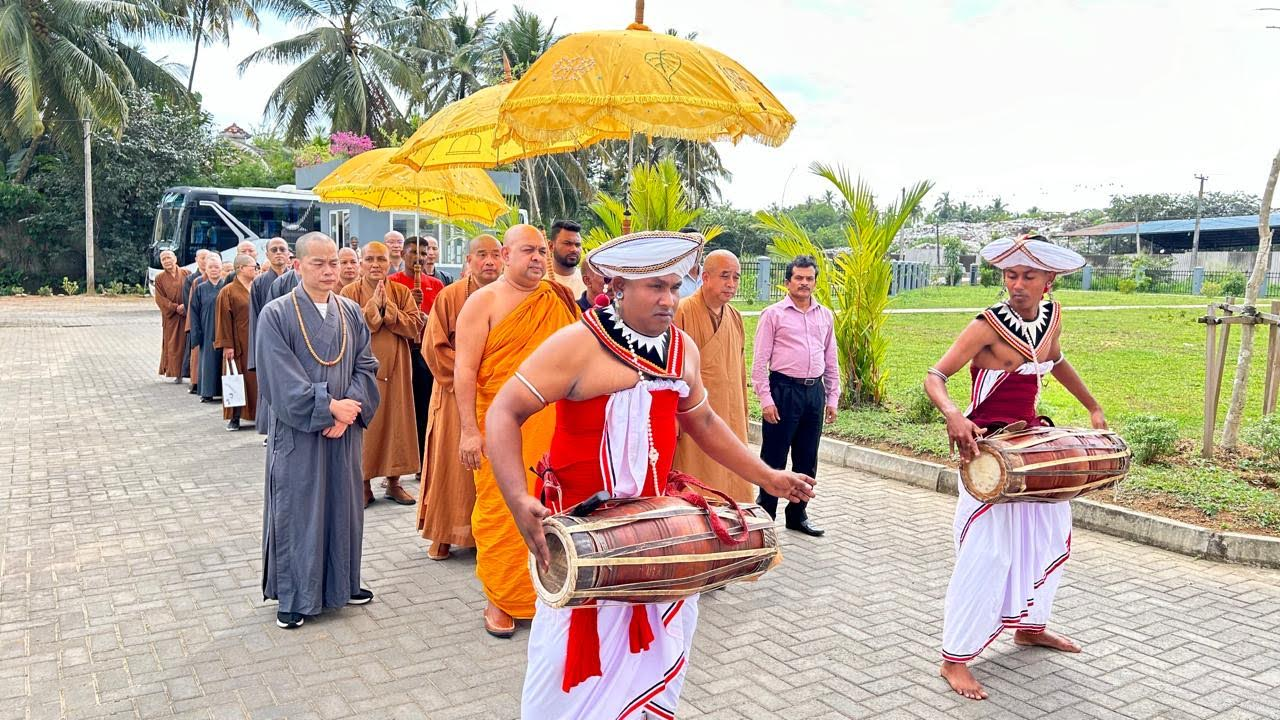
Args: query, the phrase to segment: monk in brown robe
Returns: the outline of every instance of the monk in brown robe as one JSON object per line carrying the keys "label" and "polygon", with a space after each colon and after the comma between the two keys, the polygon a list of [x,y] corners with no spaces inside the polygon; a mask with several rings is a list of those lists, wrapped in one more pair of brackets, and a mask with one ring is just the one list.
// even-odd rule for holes
{"label": "monk in brown robe", "polygon": [[454,394],[455,336],[458,317],[465,302],[473,292],[496,280],[502,271],[501,246],[492,235],[479,235],[471,241],[466,260],[467,276],[443,289],[436,298],[429,317],[422,346],[422,353],[435,379],[435,383],[429,407],[418,514],[418,528],[423,538],[433,541],[427,555],[432,560],[447,560],[451,547],[475,547],[471,521],[475,500],[475,488],[472,471],[462,465],[457,455],[460,433],[457,404]]}
{"label": "monk in brown robe", "polygon": [[425,321],[408,288],[387,280],[387,272],[390,262],[390,249],[382,242],[369,242],[362,249],[360,279],[344,287],[340,293],[360,305],[371,335],[371,346],[380,366],[376,375],[381,401],[378,413],[364,434],[363,459],[365,506],[375,501],[370,483],[374,477],[386,477],[386,497],[397,504],[413,505],[417,499],[400,486],[400,475],[411,475],[419,471],[421,454],[418,444],[412,392],[410,343],[421,339]]}
{"label": "monk in brown robe", "polygon": [[183,376],[183,356],[187,349],[187,343],[184,326],[187,300],[182,293],[183,284],[189,273],[178,266],[175,254],[171,251],[163,251],[160,258],[163,270],[154,280],[154,299],[161,313],[162,325],[162,345],[158,372],[161,376],[174,378],[174,383],[180,383]]}
{"label": "monk in brown robe", "polygon": [[245,407],[224,408],[224,419],[228,420],[227,431],[236,431],[240,429],[241,420],[256,421],[257,393],[256,372],[249,368],[249,341],[251,306],[250,289],[257,274],[256,258],[248,254],[238,254],[234,262],[234,276],[218,294],[216,305],[216,325],[214,346],[222,349],[224,366],[233,360],[239,372],[244,375],[245,391]]}
{"label": "monk in brown robe", "polygon": [[[461,429],[458,451],[462,464],[475,472],[476,500],[471,522],[477,549],[476,572],[489,603],[484,613],[485,630],[494,636],[509,639],[515,632],[514,618],[533,618],[535,595],[527,569],[527,549],[507,507],[483,448],[484,416],[497,392],[536,347],[559,328],[572,324],[581,314],[571,289],[545,278],[550,261],[548,244],[539,229],[522,223],[506,230],[502,255],[506,267],[502,279],[476,291],[465,303],[458,319],[454,383]],[[548,407],[529,418],[521,428],[526,469],[532,467],[548,451],[555,422],[555,407]],[[534,491],[536,477],[530,469],[525,474],[530,494]]]}
{"label": "monk in brown robe", "polygon": [[[710,407],[742,442],[747,442],[747,406],[746,395],[747,377],[744,358],[745,336],[742,316],[730,303],[737,291],[741,276],[740,262],[728,250],[715,250],[704,258],[701,288],[681,301],[673,323],[691,337],[701,352],[701,374]],[[687,435],[680,435],[672,467],[698,479],[708,486],[728,495],[739,502],[754,502],[756,487],[708,457]]]}
{"label": "monk in brown robe", "polygon": [[185,278],[183,284],[183,293],[187,310],[183,324],[183,328],[189,348],[189,351],[183,363],[191,382],[190,394],[198,393],[199,348],[190,342],[190,336],[192,320],[190,309],[196,288],[204,278],[204,269],[206,257],[216,254],[204,248],[196,251],[196,271]]}

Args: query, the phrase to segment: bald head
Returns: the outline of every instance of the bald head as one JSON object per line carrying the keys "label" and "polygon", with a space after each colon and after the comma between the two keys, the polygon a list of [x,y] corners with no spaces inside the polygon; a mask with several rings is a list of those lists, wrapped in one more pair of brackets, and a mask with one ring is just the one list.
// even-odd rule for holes
{"label": "bald head", "polygon": [[531,290],[536,287],[546,274],[549,254],[549,249],[544,237],[538,229],[529,224],[519,224],[511,227],[504,233],[502,255],[505,266],[505,280],[520,289]]}
{"label": "bald head", "polygon": [[741,278],[741,268],[737,257],[728,250],[718,249],[707,254],[703,260],[702,278],[703,282],[699,292],[706,305],[717,311],[736,296]]}
{"label": "bald head", "polygon": [[340,284],[344,286],[356,281],[359,277],[360,263],[360,258],[354,249],[347,247],[343,247],[338,251],[339,279]]}
{"label": "bald head", "polygon": [[501,274],[503,265],[501,245],[493,235],[482,234],[473,238],[468,245],[468,252],[466,260],[469,273],[482,286],[494,281]]}
{"label": "bald head", "polygon": [[317,253],[328,254],[330,247],[335,254],[337,245],[332,238],[322,232],[314,231],[300,236],[295,245],[296,258],[300,261],[304,260],[308,257]]}
{"label": "bald head", "polygon": [[387,244],[375,241],[366,244],[362,247],[360,267],[362,277],[368,282],[377,282],[386,279],[391,261],[390,249]]}
{"label": "bald head", "polygon": [[237,271],[241,268],[247,266],[256,266],[256,261],[252,255],[241,253],[235,257],[233,266]]}
{"label": "bald head", "polygon": [[251,241],[246,240],[239,243],[237,247],[237,257],[240,255],[248,255],[256,258],[257,250],[255,244]]}

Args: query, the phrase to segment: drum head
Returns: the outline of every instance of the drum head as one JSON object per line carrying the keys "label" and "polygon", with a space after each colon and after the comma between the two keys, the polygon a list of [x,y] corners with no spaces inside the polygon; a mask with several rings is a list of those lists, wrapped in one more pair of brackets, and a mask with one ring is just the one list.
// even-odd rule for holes
{"label": "drum head", "polygon": [[538,567],[535,556],[531,552],[528,559],[529,570],[536,592],[542,600],[552,607],[562,607],[568,602],[575,576],[570,567],[571,550],[566,544],[569,536],[556,525],[544,524],[544,538],[548,548],[550,559],[549,567],[545,573]]}
{"label": "drum head", "polygon": [[998,495],[1003,482],[1003,469],[1000,461],[996,454],[983,447],[978,455],[969,463],[968,470],[969,490],[974,497],[981,500],[988,499]]}

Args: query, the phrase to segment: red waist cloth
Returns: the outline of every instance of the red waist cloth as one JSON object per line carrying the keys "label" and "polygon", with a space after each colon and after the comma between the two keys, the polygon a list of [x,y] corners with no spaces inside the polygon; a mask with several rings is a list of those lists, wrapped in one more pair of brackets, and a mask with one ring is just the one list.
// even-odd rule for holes
{"label": "red waist cloth", "polygon": [[[605,395],[583,401],[559,400],[556,409],[556,424],[548,455],[549,465],[561,482],[563,510],[588,498],[599,491],[608,489],[601,467],[601,445],[605,430],[605,408],[611,396]],[[658,496],[665,492],[666,479],[672,466],[677,439],[677,408],[680,396],[674,390],[651,391],[650,423],[655,448],[659,456],[655,468],[660,487],[653,487],[653,474],[647,475],[640,496]],[[558,500],[552,496],[547,501]]]}
{"label": "red waist cloth", "polygon": [[[993,391],[975,407],[969,418],[972,422],[981,427],[987,428],[1006,425],[1021,421],[1026,422],[1029,427],[1038,427],[1042,424],[1038,417],[1036,406],[1037,391],[1040,378],[1033,374],[1023,375],[1008,371],[1001,379]],[[969,366],[976,391],[978,374],[985,371]]]}
{"label": "red waist cloth", "polygon": [[[605,434],[605,409],[611,396],[605,395],[583,401],[563,400],[557,402],[555,427],[547,460],[560,485],[560,496],[543,497],[544,504],[556,503],[562,511],[603,490],[613,491],[603,474],[601,445]],[[562,690],[567,693],[578,684],[592,677],[602,676],[596,606],[590,605],[573,609],[570,616]],[[656,474],[659,486],[654,488],[654,472],[646,474],[640,496],[656,496],[665,492],[677,440],[677,408],[680,396],[674,390],[651,391],[650,424],[654,448],[658,451]],[[643,605],[631,609],[629,628],[629,652],[636,653],[647,650],[655,638]],[[543,483],[539,481],[538,494],[544,495]]]}

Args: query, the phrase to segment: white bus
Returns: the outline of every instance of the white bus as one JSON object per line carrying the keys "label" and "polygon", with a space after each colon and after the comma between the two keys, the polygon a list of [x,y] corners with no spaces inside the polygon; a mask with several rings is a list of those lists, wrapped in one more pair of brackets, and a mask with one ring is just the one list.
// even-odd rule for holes
{"label": "white bus", "polygon": [[181,266],[193,269],[197,250],[204,249],[220,252],[225,261],[231,260],[237,245],[244,240],[255,241],[263,258],[264,242],[277,235],[292,243],[301,235],[321,228],[320,200],[314,194],[285,186],[278,189],[250,188],[233,189],[202,187],[176,187],[165,190],[158,206],[151,245],[148,280],[152,281],[160,271],[159,254],[166,250],[174,251]]}

